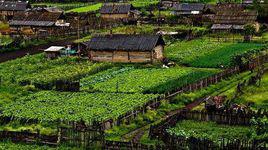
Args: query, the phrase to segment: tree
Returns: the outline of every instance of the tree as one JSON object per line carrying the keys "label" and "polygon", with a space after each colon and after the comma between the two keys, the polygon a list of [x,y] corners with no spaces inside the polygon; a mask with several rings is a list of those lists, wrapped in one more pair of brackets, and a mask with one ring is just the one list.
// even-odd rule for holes
{"label": "tree", "polygon": [[247,42],[251,41],[252,36],[254,35],[256,30],[255,26],[251,24],[248,24],[244,26],[244,41]]}

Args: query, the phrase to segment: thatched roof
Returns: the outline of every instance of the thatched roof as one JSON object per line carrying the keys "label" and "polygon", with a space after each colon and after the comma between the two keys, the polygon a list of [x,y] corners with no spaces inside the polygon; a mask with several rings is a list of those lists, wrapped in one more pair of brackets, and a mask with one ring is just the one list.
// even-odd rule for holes
{"label": "thatched roof", "polygon": [[84,44],[91,50],[102,51],[108,51],[106,50],[115,51],[119,50],[134,51],[151,51],[155,47],[158,45],[163,45],[165,44],[163,39],[161,35],[128,35],[116,34],[118,35],[113,35],[97,36],[92,38],[89,42],[85,42]]}
{"label": "thatched roof", "polygon": [[62,15],[62,13],[58,13],[42,12],[33,11],[33,12],[20,13],[16,13],[14,16],[14,18],[8,23],[12,26],[53,26]]}
{"label": "thatched roof", "polygon": [[105,5],[104,3],[100,9],[100,13],[103,14],[126,14],[131,10],[133,10],[133,6],[131,4],[123,3],[105,3]]}
{"label": "thatched roof", "polygon": [[15,2],[17,1],[0,1],[0,11],[25,11],[26,9],[31,7],[29,3],[27,2],[19,1]]}

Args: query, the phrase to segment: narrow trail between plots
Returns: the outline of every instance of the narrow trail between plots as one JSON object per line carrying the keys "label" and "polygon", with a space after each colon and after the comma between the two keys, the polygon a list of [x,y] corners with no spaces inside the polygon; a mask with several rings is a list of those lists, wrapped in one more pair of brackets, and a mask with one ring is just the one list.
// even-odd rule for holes
{"label": "narrow trail between plots", "polygon": [[44,49],[45,49],[51,46],[65,46],[73,43],[74,38],[66,40],[60,40],[52,42],[45,44],[38,45],[36,46],[32,46],[24,49],[8,52],[0,53],[0,63],[3,62],[11,60],[22,57],[28,54],[32,55],[35,54],[42,53]]}
{"label": "narrow trail between plots", "polygon": [[[172,116],[178,113],[183,110],[191,110],[197,106],[199,105],[206,100],[209,96],[205,96],[207,97],[200,98],[196,100],[182,108],[174,110],[169,112],[164,116],[160,119],[163,120],[164,120],[171,116]],[[140,128],[134,130],[128,133],[123,136],[123,138],[132,137],[128,135],[133,135],[131,141],[134,143],[138,143],[146,131],[147,130],[149,130],[152,123],[150,124],[149,124]],[[223,88],[223,91],[221,91],[218,93],[216,94],[220,94],[223,93],[228,89],[234,86],[234,85],[235,84],[231,83],[227,85]],[[244,80],[244,78],[241,78],[241,79],[236,82],[240,82]],[[248,78],[248,75],[246,75],[245,78]]]}
{"label": "narrow trail between plots", "polygon": [[[130,135],[135,135],[133,136],[131,141],[134,143],[138,143],[144,134],[146,130],[148,130],[150,128],[151,124],[149,124],[147,125],[132,131],[123,136],[123,138],[125,138]],[[204,101],[204,98],[196,100],[195,101],[189,104],[184,107],[170,112],[166,115],[161,118],[161,120],[164,120],[173,115],[181,111],[186,109],[189,110],[190,110],[199,105]]]}

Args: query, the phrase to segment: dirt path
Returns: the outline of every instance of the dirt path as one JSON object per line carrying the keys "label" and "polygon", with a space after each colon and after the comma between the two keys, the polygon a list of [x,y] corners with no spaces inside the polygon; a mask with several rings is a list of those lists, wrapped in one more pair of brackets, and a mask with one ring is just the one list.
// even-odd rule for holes
{"label": "dirt path", "polygon": [[[199,105],[206,100],[209,96],[205,97],[202,98],[198,99],[197,99],[191,103],[182,108],[174,110],[169,112],[164,116],[160,119],[163,120],[164,120],[171,116],[172,116],[180,112],[181,111],[186,109],[187,110],[191,110],[197,106]],[[133,136],[132,136],[132,140],[131,141],[135,143],[138,143],[146,131],[147,130],[149,129],[151,124],[147,124],[149,125],[144,126],[132,131],[124,136],[125,137],[129,136],[128,135],[135,135]],[[226,85],[225,89],[226,88],[229,89],[234,86],[234,85],[230,83],[231,84]],[[244,80],[244,78],[249,78],[247,77],[251,75],[246,75],[244,76],[239,81],[239,82]],[[225,91],[221,91],[220,93],[221,93]]]}
{"label": "dirt path", "polygon": [[36,46],[29,47],[25,49],[14,51],[2,53],[0,53],[0,63],[3,62],[14,59],[22,57],[28,54],[33,55],[33,54],[37,54],[43,52],[43,50],[51,46],[64,46],[72,43],[73,41],[73,39],[70,39],[66,40],[67,39],[63,40],[55,41],[53,42]]}
{"label": "dirt path", "polygon": [[[151,124],[147,124],[147,125],[132,131],[124,136],[125,137],[127,137],[129,135],[135,135],[133,136],[131,141],[134,143],[138,143],[146,131],[147,130],[149,129]],[[161,120],[164,120],[173,115],[176,114],[181,111],[186,109],[189,110],[190,110],[199,105],[207,98],[202,98],[197,100],[196,100],[182,108],[169,112],[169,113],[161,118]]]}

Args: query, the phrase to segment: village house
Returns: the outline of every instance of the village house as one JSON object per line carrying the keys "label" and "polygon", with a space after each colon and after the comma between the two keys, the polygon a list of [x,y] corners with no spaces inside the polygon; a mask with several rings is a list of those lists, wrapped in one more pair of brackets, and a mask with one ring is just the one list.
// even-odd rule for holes
{"label": "village house", "polygon": [[239,4],[222,4],[217,7],[217,11],[215,15],[213,20],[213,24],[211,28],[214,31],[228,31],[243,30],[245,25],[248,24],[255,24],[257,19],[257,13],[256,11],[252,11],[244,10],[243,6]]}
{"label": "village house", "polygon": [[203,13],[205,6],[205,4],[199,3],[177,3],[179,4],[175,4],[173,10],[174,8],[174,14],[177,15],[199,15]]}
{"label": "village house", "polygon": [[65,18],[62,12],[57,12],[37,11],[28,11],[26,12],[16,13],[16,14],[10,22],[9,20],[9,24],[12,32],[15,34],[31,35],[33,34],[37,35],[46,34],[51,34],[56,30],[60,28],[70,27],[69,26],[70,24],[65,22]]}
{"label": "village house", "polygon": [[28,2],[18,1],[0,1],[0,13],[2,18],[0,19],[7,20],[11,20],[15,13],[19,12],[23,12],[30,8],[31,8],[31,6]]}
{"label": "village house", "polygon": [[121,20],[126,21],[135,20],[139,17],[140,13],[139,11],[135,10],[135,9],[131,4],[123,3],[104,3],[100,9],[101,18],[105,20]]}
{"label": "village house", "polygon": [[108,62],[115,62],[138,63],[151,63],[163,60],[164,45],[165,45],[164,41],[161,35],[126,35],[116,34],[118,35],[113,35],[97,36],[93,37],[89,42],[83,43],[87,46],[89,54],[89,59],[93,61]]}

